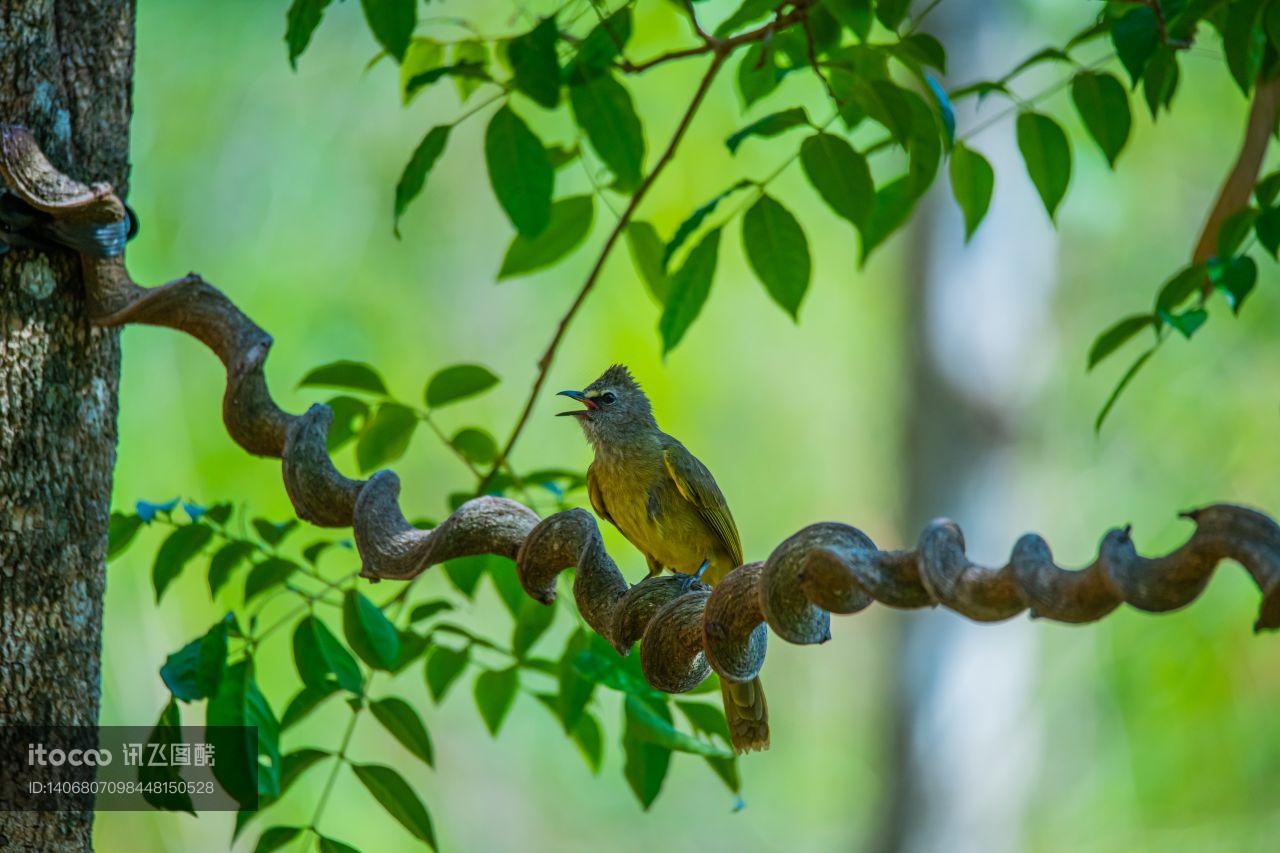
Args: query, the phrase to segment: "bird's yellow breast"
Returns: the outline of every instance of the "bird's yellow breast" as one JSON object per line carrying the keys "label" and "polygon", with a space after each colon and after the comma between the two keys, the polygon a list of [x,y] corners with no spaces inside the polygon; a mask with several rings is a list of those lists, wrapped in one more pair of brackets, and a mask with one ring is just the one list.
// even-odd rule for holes
{"label": "bird's yellow breast", "polygon": [[598,457],[591,467],[591,473],[610,520],[635,547],[665,568],[685,573],[695,573],[704,560],[712,561],[711,576],[716,578],[735,567],[713,532],[695,508],[684,498],[668,475],[660,454],[653,460],[638,458],[616,460]]}

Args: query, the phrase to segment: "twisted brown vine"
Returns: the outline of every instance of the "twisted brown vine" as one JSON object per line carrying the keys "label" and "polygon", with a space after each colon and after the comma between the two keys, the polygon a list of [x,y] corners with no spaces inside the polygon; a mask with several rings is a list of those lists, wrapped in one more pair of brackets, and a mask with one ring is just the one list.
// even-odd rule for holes
{"label": "twisted brown vine", "polygon": [[[92,322],[106,327],[135,323],[172,327],[197,337],[218,355],[228,372],[223,419],[232,438],[252,454],[282,459],[284,484],[300,518],[325,527],[352,526],[365,578],[406,580],[445,560],[487,552],[514,558],[523,590],[543,604],[553,601],[558,573],[575,566],[574,598],[586,622],[624,655],[640,639],[644,675],[655,688],[673,693],[691,690],[713,670],[732,681],[752,680],[762,667],[768,627],[789,643],[812,644],[828,640],[830,613],[855,613],[877,601],[895,608],[946,607],[978,621],[1001,621],[1029,609],[1032,616],[1074,623],[1097,621],[1124,603],[1153,613],[1178,609],[1196,599],[1224,558],[1243,564],[1263,594],[1255,630],[1280,628],[1280,525],[1261,512],[1221,503],[1184,514],[1196,525],[1187,542],[1167,555],[1152,559],[1139,556],[1127,528],[1108,531],[1094,563],[1079,571],[1056,566],[1047,543],[1035,533],[1021,537],[1004,567],[980,567],[967,559],[962,531],[948,519],[931,522],[912,551],[883,551],[854,526],[830,522],[809,525],[781,543],[766,560],[741,566],[713,590],[681,576],[656,577],[629,586],[604,546],[594,517],[576,508],[541,519],[523,504],[494,496],[468,501],[432,531],[411,527],[398,506],[399,479],[392,471],[379,471],[366,481],[351,480],[335,470],[324,443],[333,413],[317,404],[301,415],[286,414],[271,399],[262,369],[273,340],[218,290],[194,274],[150,290],[134,284],[120,258],[82,257]],[[106,185],[84,186],[57,172],[23,128],[0,126],[0,176],[13,194],[54,218],[95,225],[121,220],[123,204]]]}

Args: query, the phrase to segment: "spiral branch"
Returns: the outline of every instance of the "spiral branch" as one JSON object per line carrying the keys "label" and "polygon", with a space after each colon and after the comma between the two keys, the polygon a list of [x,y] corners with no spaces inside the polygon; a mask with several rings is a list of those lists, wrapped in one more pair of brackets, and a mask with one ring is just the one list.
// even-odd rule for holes
{"label": "spiral branch", "polygon": [[[749,563],[730,573],[714,590],[686,576],[666,575],[629,585],[606,550],[595,518],[580,508],[541,518],[519,502],[491,495],[468,501],[430,532],[413,528],[400,510],[398,475],[384,470],[363,481],[349,479],[336,470],[324,444],[333,414],[326,405],[314,405],[301,416],[285,412],[273,402],[262,370],[273,340],[223,294],[194,273],[159,287],[143,289],[132,281],[121,259],[81,255],[90,317],[100,327],[134,323],[175,328],[204,342],[222,360],[228,374],[222,414],[230,436],[251,454],[281,459],[285,487],[299,517],[321,527],[351,527],[367,580],[407,580],[444,561],[480,553],[514,558],[522,589],[539,603],[553,602],[559,573],[574,567],[573,595],[585,622],[624,655],[640,640],[642,669],[651,686],[672,693],[696,688],[713,670],[732,682],[752,680],[763,666],[768,629],[792,644],[816,644],[830,639],[830,614],[854,614],[876,601],[894,608],[945,607],[980,622],[1001,621],[1028,610],[1032,616],[1077,624],[1099,620],[1124,603],[1149,612],[1170,612],[1196,600],[1224,559],[1242,564],[1263,595],[1255,630],[1280,628],[1280,525],[1260,511],[1218,503],[1184,514],[1195,526],[1185,543],[1162,557],[1139,556],[1127,527],[1107,531],[1092,564],[1076,571],[1056,565],[1046,540],[1033,533],[1018,539],[1007,563],[997,569],[978,565],[967,558],[963,534],[954,522],[940,518],[927,526],[913,550],[883,551],[855,527],[833,521],[809,525],[784,541],[762,562]],[[120,221],[125,208],[109,187],[80,185],[55,170],[24,128],[0,125],[0,176],[11,193],[49,216],[89,228]]]}

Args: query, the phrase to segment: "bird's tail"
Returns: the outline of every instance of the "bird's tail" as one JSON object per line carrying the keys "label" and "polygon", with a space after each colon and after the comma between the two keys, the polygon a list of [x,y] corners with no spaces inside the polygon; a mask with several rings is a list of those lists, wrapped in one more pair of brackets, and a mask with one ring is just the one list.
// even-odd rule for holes
{"label": "bird's tail", "polygon": [[736,752],[741,753],[767,749],[770,744],[767,703],[760,678],[758,677],[750,682],[731,682],[722,678],[721,682],[723,703],[732,744]]}

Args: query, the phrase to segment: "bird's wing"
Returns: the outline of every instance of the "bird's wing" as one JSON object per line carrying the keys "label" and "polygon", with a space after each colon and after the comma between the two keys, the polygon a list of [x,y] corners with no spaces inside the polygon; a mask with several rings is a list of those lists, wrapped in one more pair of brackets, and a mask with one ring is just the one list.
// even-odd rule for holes
{"label": "bird's wing", "polygon": [[743,563],[742,549],[738,532],[726,501],[709,470],[691,453],[682,445],[677,443],[666,448],[663,453],[665,468],[681,495],[692,504],[716,536],[736,567]]}
{"label": "bird's wing", "polygon": [[608,512],[598,483],[594,466],[590,466],[587,472],[587,489],[590,502],[597,516],[615,526],[617,526]]}

